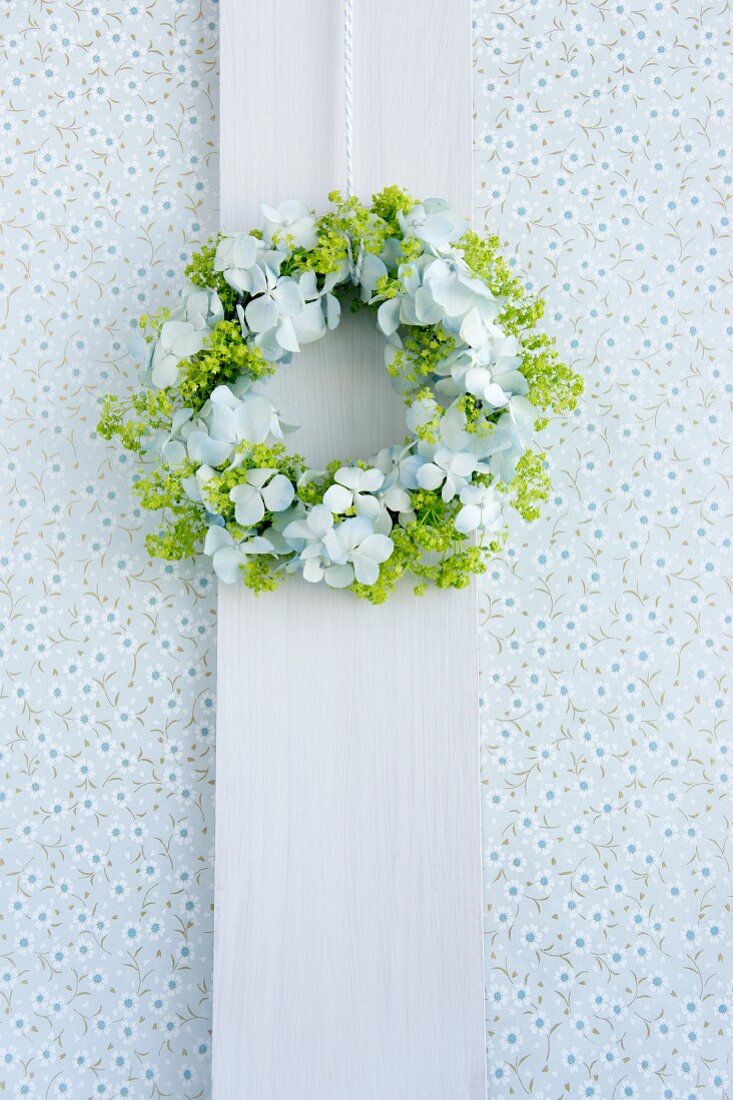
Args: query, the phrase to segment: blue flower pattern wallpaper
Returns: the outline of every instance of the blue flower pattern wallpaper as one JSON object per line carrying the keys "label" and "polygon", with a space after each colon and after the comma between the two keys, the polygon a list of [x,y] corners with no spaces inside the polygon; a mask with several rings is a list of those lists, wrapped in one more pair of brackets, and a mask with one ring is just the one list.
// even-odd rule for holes
{"label": "blue flower pattern wallpaper", "polygon": [[[480,585],[488,1097],[702,1100],[729,1096],[733,970],[731,963],[729,693],[731,636],[730,381],[722,348],[730,342],[730,83],[723,59],[731,35],[723,4],[477,0],[474,9],[476,226],[496,231],[547,304],[546,317],[566,357],[588,380],[581,410],[550,428],[548,459],[556,492],[542,519],[530,527],[515,521],[510,544]],[[5,0],[0,6],[0,155],[3,369],[0,378],[0,863],[0,1092],[40,1100],[208,1100],[210,1086],[216,586],[205,566],[151,564],[143,548],[146,523],[129,492],[131,466],[94,432],[102,392],[131,388],[135,367],[125,352],[134,317],[176,297],[182,263],[217,227],[217,5],[210,0]]]}

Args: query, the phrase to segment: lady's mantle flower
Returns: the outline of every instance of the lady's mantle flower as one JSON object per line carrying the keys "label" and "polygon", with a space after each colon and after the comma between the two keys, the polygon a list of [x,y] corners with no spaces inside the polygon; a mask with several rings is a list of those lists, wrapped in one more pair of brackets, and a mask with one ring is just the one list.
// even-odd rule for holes
{"label": "lady's mantle flower", "polygon": [[266,512],[281,512],[286,510],[293,501],[295,493],[294,487],[287,477],[273,469],[257,468],[246,471],[246,483],[239,484],[230,490],[229,497],[235,504],[235,518],[237,523],[243,527],[248,528],[258,523],[264,516]]}
{"label": "lady's mantle flower", "polygon": [[241,580],[241,567],[247,563],[249,555],[272,553],[273,548],[269,541],[259,535],[252,538],[246,537],[238,541],[222,526],[213,526],[208,529],[204,544],[204,552],[211,557],[214,570],[218,578],[225,583],[235,583]]}

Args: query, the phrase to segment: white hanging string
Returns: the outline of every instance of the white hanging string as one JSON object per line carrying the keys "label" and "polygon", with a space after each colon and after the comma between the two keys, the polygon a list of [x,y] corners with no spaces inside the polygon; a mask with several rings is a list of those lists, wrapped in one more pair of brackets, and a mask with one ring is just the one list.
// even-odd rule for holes
{"label": "white hanging string", "polygon": [[346,184],[347,197],[351,197],[353,190],[353,42],[353,0],[344,0],[344,29],[343,52],[345,122],[344,130],[345,138]]}

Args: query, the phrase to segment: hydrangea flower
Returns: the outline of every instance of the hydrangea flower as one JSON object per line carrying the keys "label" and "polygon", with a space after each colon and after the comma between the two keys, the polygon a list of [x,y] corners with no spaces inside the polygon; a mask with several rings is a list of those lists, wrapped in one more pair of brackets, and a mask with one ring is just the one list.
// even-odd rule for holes
{"label": "hydrangea flower", "polygon": [[398,221],[405,237],[414,237],[422,241],[437,252],[451,249],[454,243],[462,237],[469,227],[469,222],[465,217],[451,210],[445,200],[437,198],[431,198],[415,205],[407,212],[398,212]]}
{"label": "hydrangea flower", "polygon": [[180,360],[193,356],[201,350],[208,332],[224,317],[221,301],[215,291],[195,290],[188,294],[162,325],[158,338],[152,349],[149,365],[150,378],[153,386],[160,389],[176,385],[179,371]]}
{"label": "hydrangea flower", "polygon": [[371,464],[383,474],[384,480],[378,491],[379,514],[371,517],[377,533],[388,534],[392,526],[391,513],[397,513],[399,522],[404,525],[411,521],[415,517],[408,488],[404,480],[406,476],[411,482],[411,487],[416,488],[417,484],[414,478],[412,458],[416,457],[410,454],[410,448],[393,445],[383,449],[371,460]]}
{"label": "hydrangea flower", "polygon": [[333,529],[334,518],[329,508],[323,504],[313,506],[304,519],[296,520],[284,528],[283,536],[296,551],[304,579],[312,583],[317,583],[323,580],[331,587],[338,588],[347,586],[353,581],[354,575],[352,568],[332,559],[325,539]]}
{"label": "hydrangea flower", "polygon": [[474,324],[476,316],[486,322],[497,316],[500,305],[484,282],[473,274],[464,261],[456,258],[451,259],[435,258],[424,271],[423,286],[434,302],[443,312],[444,316],[450,320],[471,318]]}
{"label": "hydrangea flower", "polygon": [[245,441],[251,444],[262,443],[270,437],[282,438],[282,431],[275,408],[270,400],[261,395],[250,393],[238,398],[227,386],[220,386],[211,394],[210,406],[200,418],[195,429],[188,434],[187,443],[188,456],[191,460],[215,467],[222,465],[229,460],[238,444]]}
{"label": "hydrangea flower", "polygon": [[316,222],[313,214],[304,203],[298,200],[285,200],[277,208],[262,204],[261,208],[265,218],[264,227],[264,238],[268,243],[276,246],[297,247],[311,250],[317,244]]}
{"label": "hydrangea flower", "polygon": [[295,493],[294,486],[285,476],[272,469],[258,468],[246,471],[246,481],[230,489],[229,497],[235,504],[235,518],[237,523],[247,528],[255,525],[261,521],[267,512],[278,512],[285,511],[293,501]]}
{"label": "hydrangea flower", "polygon": [[[534,412],[527,413],[524,406],[515,404],[525,399],[517,398],[510,403],[510,412],[503,415],[492,429],[486,443],[486,453],[488,460],[488,468],[491,474],[506,483],[510,482],[516,470],[519,460],[525,452],[527,435],[531,433],[530,418],[533,426]],[[510,415],[513,407],[515,416]]]}
{"label": "hydrangea flower", "polygon": [[259,294],[252,298],[244,310],[244,318],[248,329],[257,334],[261,343],[271,330],[275,330],[277,341],[284,351],[298,351],[299,347],[292,319],[304,310],[305,303],[297,281],[289,276],[280,278],[267,271],[264,276],[264,284]]}
{"label": "hydrangea flower", "polygon": [[432,457],[418,468],[416,475],[418,485],[424,489],[434,490],[442,487],[441,494],[443,500],[448,503],[468,484],[468,480],[477,467],[477,459],[470,453],[452,451],[445,447],[429,447],[428,452]]}
{"label": "hydrangea flower", "polygon": [[285,254],[276,250],[268,249],[260,239],[249,234],[242,233],[232,236],[225,236],[219,241],[214,260],[214,270],[222,273],[227,283],[241,295],[262,293],[266,286],[267,277],[276,278]]}
{"label": "hydrangea flower", "polygon": [[471,533],[480,528],[484,530],[495,529],[501,524],[501,506],[493,486],[467,485],[460,490],[460,500],[463,506],[458,513],[454,522],[457,530],[466,534]]}
{"label": "hydrangea flower", "polygon": [[380,488],[384,481],[384,475],[376,468],[364,470],[359,467],[340,467],[334,475],[334,483],[324,494],[323,501],[333,513],[342,514],[352,507],[360,514],[373,518],[379,512],[379,504],[371,494]]}
{"label": "hydrangea flower", "polygon": [[298,548],[304,578],[314,584],[324,579],[328,585],[335,588],[346,587],[355,580],[366,585],[373,585],[378,578],[380,564],[387,560],[393,552],[394,544],[388,536],[375,533],[373,523],[362,517],[351,518],[334,525],[334,516],[325,504],[314,506],[304,520],[296,521],[285,528],[284,536]]}
{"label": "hydrangea flower", "polygon": [[355,578],[360,583],[367,585],[375,584],[379,575],[379,565],[388,560],[394,550],[394,544],[388,536],[374,532],[373,524],[364,517],[356,517],[345,520],[329,530],[324,539],[324,545],[332,561],[351,573],[349,583]]}
{"label": "hydrangea flower", "polygon": [[241,567],[246,564],[252,555],[272,553],[272,545],[268,540],[260,536],[251,537],[246,536],[238,541],[224,526],[211,526],[207,532],[204,543],[204,553],[212,557],[213,568],[218,578],[225,583],[235,583],[241,580]]}

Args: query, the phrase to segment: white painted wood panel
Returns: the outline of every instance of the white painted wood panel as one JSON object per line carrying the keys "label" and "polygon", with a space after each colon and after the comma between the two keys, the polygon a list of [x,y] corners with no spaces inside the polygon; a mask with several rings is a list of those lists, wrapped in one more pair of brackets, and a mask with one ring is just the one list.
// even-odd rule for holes
{"label": "white painted wood panel", "polygon": [[[259,598],[221,585],[219,595],[213,1100],[482,1100],[485,1094],[479,819],[476,608],[474,591],[412,597],[409,584],[381,608],[292,580],[277,593]],[[299,196],[319,207],[344,178],[340,4],[333,1],[223,0],[221,26],[221,215],[223,228],[235,231],[259,223],[259,204]],[[355,190],[362,196],[395,181],[421,195],[442,194],[467,213],[471,207],[470,2],[357,0],[355,14]],[[403,436],[403,411],[382,369],[382,345],[365,320],[346,317],[339,330],[280,370],[274,386],[284,417],[303,425],[292,445],[315,463],[327,457],[359,457]]]}

